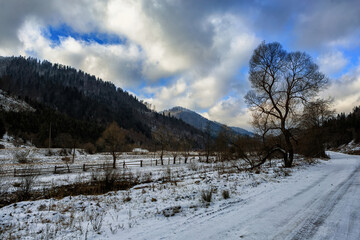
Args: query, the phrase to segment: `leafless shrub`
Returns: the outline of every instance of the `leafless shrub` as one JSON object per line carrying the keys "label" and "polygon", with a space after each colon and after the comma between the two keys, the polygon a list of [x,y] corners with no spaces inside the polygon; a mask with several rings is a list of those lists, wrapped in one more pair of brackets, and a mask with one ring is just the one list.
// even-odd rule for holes
{"label": "leafless shrub", "polygon": [[230,198],[230,195],[229,190],[223,190],[222,193],[223,198],[226,199]]}
{"label": "leafless shrub", "polygon": [[13,158],[15,162],[23,164],[28,163],[28,156],[30,152],[29,150],[23,149],[25,150],[20,150],[16,152],[13,154]]}
{"label": "leafless shrub", "polygon": [[29,199],[31,195],[31,191],[34,184],[37,176],[35,175],[24,175],[18,188],[17,193],[19,200],[25,200]]}
{"label": "leafless shrub", "polygon": [[63,148],[62,148],[59,153],[60,156],[66,156],[71,155],[71,149]]}
{"label": "leafless shrub", "polygon": [[202,192],[201,193],[201,198],[205,203],[209,204],[212,200],[212,188],[209,189],[200,191]]}
{"label": "leafless shrub", "polygon": [[163,182],[170,182],[172,179],[172,175],[171,168],[168,166],[164,171],[162,175],[162,178]]}
{"label": "leafless shrub", "polygon": [[46,210],[47,206],[45,204],[42,204],[38,207],[38,211],[42,211]]}
{"label": "leafless shrub", "polygon": [[152,174],[150,171],[149,173],[145,173],[142,175],[142,179],[141,182],[144,183],[148,183],[152,182]]}
{"label": "leafless shrub", "polygon": [[215,166],[216,170],[219,174],[221,174],[225,173],[226,166],[224,162],[217,162]]}
{"label": "leafless shrub", "polygon": [[199,168],[197,163],[192,161],[188,164],[188,168],[192,171],[198,171],[198,167]]}
{"label": "leafless shrub", "polygon": [[115,184],[119,177],[119,176],[118,172],[114,169],[108,166],[105,166],[103,170],[103,177],[102,175],[103,186],[105,190],[109,190],[113,189]]}
{"label": "leafless shrub", "polygon": [[104,216],[105,215],[101,212],[95,210],[90,213],[89,218],[91,225],[94,231],[98,233],[100,232],[102,227]]}
{"label": "leafless shrub", "polygon": [[123,201],[125,202],[129,202],[133,199],[130,197],[130,192],[126,192],[126,194],[124,196]]}
{"label": "leafless shrub", "polygon": [[162,210],[162,214],[166,217],[170,217],[175,215],[176,214],[181,212],[181,206],[176,206],[172,207],[166,208]]}
{"label": "leafless shrub", "polygon": [[45,155],[46,156],[52,156],[55,154],[49,149]]}

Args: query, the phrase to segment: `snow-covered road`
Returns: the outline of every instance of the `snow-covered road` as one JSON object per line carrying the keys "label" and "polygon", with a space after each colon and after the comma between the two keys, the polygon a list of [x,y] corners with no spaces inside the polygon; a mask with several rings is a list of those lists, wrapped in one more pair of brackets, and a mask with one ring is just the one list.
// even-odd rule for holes
{"label": "snow-covered road", "polygon": [[277,183],[262,184],[253,191],[245,194],[243,198],[227,202],[212,211],[203,214],[170,218],[167,223],[159,225],[149,223],[141,226],[141,231],[134,231],[122,232],[121,238],[130,239],[255,239],[360,239],[360,156],[352,156],[330,152],[331,160],[309,168],[304,171],[295,172],[285,180]]}

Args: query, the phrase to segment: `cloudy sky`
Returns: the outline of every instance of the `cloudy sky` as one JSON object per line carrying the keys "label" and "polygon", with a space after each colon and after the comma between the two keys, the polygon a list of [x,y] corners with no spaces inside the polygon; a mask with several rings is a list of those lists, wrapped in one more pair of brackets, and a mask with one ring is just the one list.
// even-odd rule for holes
{"label": "cloudy sky", "polygon": [[338,112],[350,112],[355,105],[360,105],[360,0],[330,0],[306,1],[284,0],[266,1],[176,0],[0,0],[0,56],[16,55],[31,56],[75,67],[95,75],[120,87],[155,105],[157,111],[179,105],[199,112],[210,119],[249,129],[249,115],[243,97],[250,88],[247,78],[249,57],[261,41],[279,41],[287,51],[304,51],[310,54],[323,72],[331,79],[331,85],[320,96],[335,98],[334,106]]}

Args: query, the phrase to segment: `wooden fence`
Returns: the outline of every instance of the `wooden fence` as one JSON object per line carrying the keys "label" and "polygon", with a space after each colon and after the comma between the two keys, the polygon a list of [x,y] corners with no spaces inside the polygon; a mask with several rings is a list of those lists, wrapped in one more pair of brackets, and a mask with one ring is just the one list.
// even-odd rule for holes
{"label": "wooden fence", "polygon": [[[15,167],[12,169],[4,169],[0,170],[0,176],[8,176],[19,177],[30,176],[45,175],[58,174],[75,173],[95,171],[113,167],[113,162],[107,162],[105,163],[93,163],[71,164],[56,165],[36,168],[32,167],[20,168]],[[116,168],[140,167],[151,166],[174,165],[186,164],[192,162],[197,161],[197,157],[193,156],[187,159],[179,157],[175,159],[171,158],[165,158],[161,161],[160,159],[156,159],[138,160],[140,159],[132,160],[118,160],[116,163]]]}

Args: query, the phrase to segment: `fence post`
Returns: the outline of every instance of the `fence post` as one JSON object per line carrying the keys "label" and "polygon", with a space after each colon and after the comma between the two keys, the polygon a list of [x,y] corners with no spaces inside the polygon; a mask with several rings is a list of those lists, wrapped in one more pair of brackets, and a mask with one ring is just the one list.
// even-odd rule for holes
{"label": "fence post", "polygon": [[157,166],[158,165],[157,160],[156,158],[155,162],[156,160],[155,165]]}
{"label": "fence post", "polygon": [[55,164],[54,173],[55,174],[56,174],[57,166]]}
{"label": "fence post", "polygon": [[125,168],[125,161],[123,161],[123,168]]}
{"label": "fence post", "polygon": [[83,171],[85,172],[86,171],[86,167],[84,162],[83,167]]}
{"label": "fence post", "polygon": [[140,167],[143,167],[143,160],[140,160]]}
{"label": "fence post", "polygon": [[16,177],[16,168],[14,168],[14,177]]}

